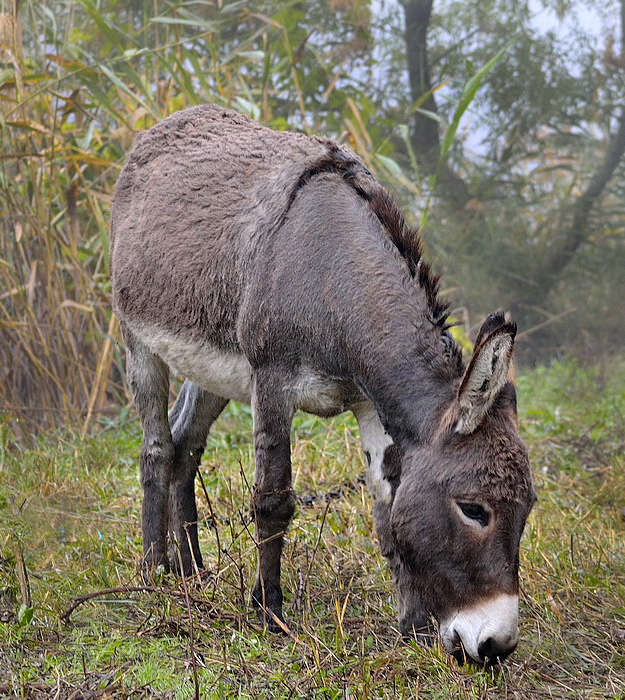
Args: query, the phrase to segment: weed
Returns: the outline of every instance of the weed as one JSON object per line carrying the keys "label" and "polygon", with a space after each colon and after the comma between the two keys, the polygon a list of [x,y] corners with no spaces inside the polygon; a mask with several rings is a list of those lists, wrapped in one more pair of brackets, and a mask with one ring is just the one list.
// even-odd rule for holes
{"label": "weed", "polygon": [[[355,421],[347,415],[327,421],[300,414],[294,424],[294,479],[301,503],[284,552],[284,589],[291,636],[272,636],[261,631],[248,604],[255,566],[255,547],[250,533],[251,419],[248,408],[233,403],[215,425],[201,468],[211,506],[198,486],[202,545],[209,574],[202,587],[189,586],[194,633],[195,665],[202,698],[437,698],[620,697],[625,691],[625,558],[624,540],[625,470],[622,422],[625,392],[621,362],[598,394],[593,373],[565,363],[519,377],[521,427],[532,452],[539,502],[528,523],[521,550],[521,640],[518,649],[504,667],[490,670],[459,666],[437,646],[430,649],[398,639],[392,583],[375,541],[370,500],[360,479],[364,471]],[[119,697],[185,698],[194,695],[189,643],[189,618],[180,581],[167,574],[155,592],[131,591],[142,584],[137,575],[140,551],[140,493],[136,464],[141,440],[137,422],[126,419],[117,433],[107,421],[99,437],[82,439],[68,434],[43,437],[31,446],[21,445],[4,426],[0,451],[0,674],[0,691],[20,697],[66,697],[77,690],[106,691]],[[84,602],[73,611],[67,625],[59,618],[77,596],[116,588]],[[32,602],[27,606],[16,563],[22,551]],[[31,607],[29,618],[19,606]]]}

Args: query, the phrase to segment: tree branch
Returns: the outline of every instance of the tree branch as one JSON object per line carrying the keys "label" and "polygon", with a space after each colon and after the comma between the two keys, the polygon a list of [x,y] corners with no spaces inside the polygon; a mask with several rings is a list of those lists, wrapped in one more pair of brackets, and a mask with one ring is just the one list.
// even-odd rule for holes
{"label": "tree branch", "polygon": [[[411,0],[403,3],[405,12],[405,39],[408,70],[412,100],[414,101],[432,89],[431,79],[429,69],[428,51],[426,37],[431,15],[433,0]],[[413,119],[413,127],[411,136],[412,146],[415,152],[420,159],[423,169],[428,173],[434,173],[440,156],[440,140],[437,121],[419,112],[415,112]],[[424,109],[436,114],[437,106],[433,95],[430,95],[423,105]]]}
{"label": "tree branch", "polygon": [[587,239],[590,233],[588,221],[593,206],[609,182],[625,152],[625,108],[621,114],[616,134],[611,137],[605,157],[583,193],[574,201],[572,223],[563,236],[563,240],[557,251],[547,258],[541,276],[547,286],[543,288],[543,293],[547,293],[555,284],[563,271],[570,262],[579,248]]}
{"label": "tree branch", "polygon": [[[605,156],[582,194],[571,203],[569,211],[572,217],[570,226],[564,230],[554,231],[553,248],[537,269],[534,280],[540,282],[539,286],[529,284],[515,292],[525,302],[533,302],[539,293],[541,303],[555,286],[562,273],[572,260],[580,247],[590,236],[589,218],[593,207],[604,191],[625,152],[625,108],[620,116],[616,133],[610,139]],[[413,102],[432,89],[428,55],[427,34],[432,15],[433,0],[402,0],[405,16],[405,36],[407,65],[410,82],[411,97]],[[438,123],[426,115],[416,112],[411,125],[411,143],[419,165],[426,174],[433,174],[440,158],[441,146]],[[440,196],[457,210],[463,210],[470,197],[468,186],[461,176],[444,163],[439,171]],[[622,53],[625,57],[625,0],[621,0]],[[427,110],[437,115],[436,99],[432,94],[422,106]],[[476,190],[482,189],[478,182]]]}

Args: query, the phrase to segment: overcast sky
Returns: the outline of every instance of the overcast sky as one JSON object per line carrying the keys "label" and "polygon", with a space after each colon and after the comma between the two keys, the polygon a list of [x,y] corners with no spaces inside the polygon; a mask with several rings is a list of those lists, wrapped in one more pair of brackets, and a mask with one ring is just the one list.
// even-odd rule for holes
{"label": "overcast sky", "polygon": [[[612,30],[618,30],[618,14],[615,7],[614,17],[610,18],[605,10],[602,13],[602,8],[596,6],[591,8],[586,4],[580,2],[575,13],[579,19],[580,26],[600,37],[605,35]],[[552,31],[565,34],[572,26],[571,14],[567,13],[563,20],[559,19],[555,11],[543,8],[543,3],[538,0],[530,0],[529,5],[535,11],[534,22],[537,29],[542,32]]]}

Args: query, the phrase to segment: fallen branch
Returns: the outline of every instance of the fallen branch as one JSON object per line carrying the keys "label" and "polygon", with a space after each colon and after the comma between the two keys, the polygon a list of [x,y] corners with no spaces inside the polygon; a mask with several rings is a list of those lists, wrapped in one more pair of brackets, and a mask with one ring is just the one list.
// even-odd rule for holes
{"label": "fallen branch", "polygon": [[[176,549],[181,572],[184,596],[189,622],[189,650],[194,683],[194,700],[200,700],[200,691],[197,667],[197,662],[194,645],[194,632],[193,613],[191,607],[191,601],[188,590],[187,581],[185,574],[181,552],[177,541],[176,544]],[[187,538],[189,535],[186,523],[185,528]],[[192,552],[191,546],[189,542],[190,551]]]}
{"label": "fallen branch", "polygon": [[210,601],[191,597],[185,592],[167,588],[143,585],[141,586],[122,586],[103,589],[89,593],[76,597],[70,606],[60,615],[60,619],[69,624],[71,615],[79,606],[91,600],[115,594],[145,593],[150,594],[156,594],[184,600],[186,602],[204,606],[209,606],[213,609],[209,613],[223,619],[235,621],[239,619],[236,615],[222,612],[216,613],[214,606]]}

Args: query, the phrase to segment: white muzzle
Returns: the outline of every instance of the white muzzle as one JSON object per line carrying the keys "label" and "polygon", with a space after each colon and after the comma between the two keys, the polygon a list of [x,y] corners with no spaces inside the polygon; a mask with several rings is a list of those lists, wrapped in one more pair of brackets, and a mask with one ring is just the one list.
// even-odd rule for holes
{"label": "white muzzle", "polygon": [[448,652],[458,651],[461,644],[466,656],[479,663],[483,663],[488,660],[495,662],[504,658],[514,650],[518,641],[518,595],[501,594],[482,601],[471,607],[460,610],[440,623],[440,633],[443,645]]}

